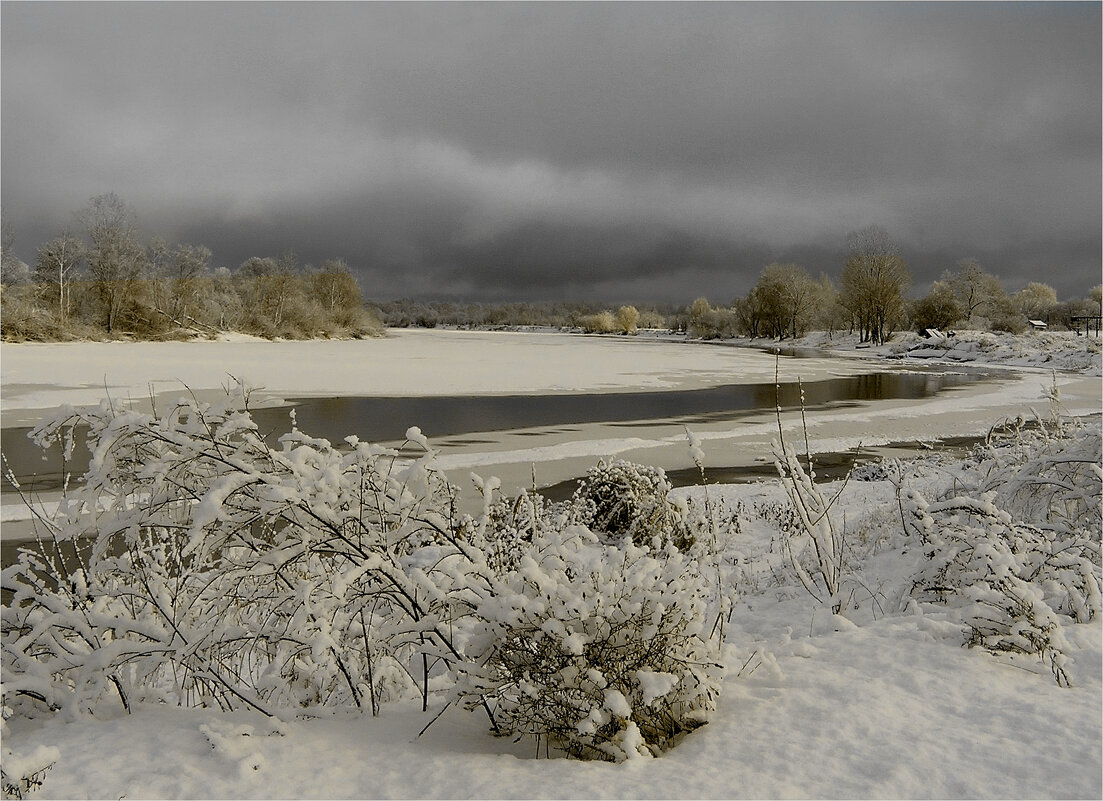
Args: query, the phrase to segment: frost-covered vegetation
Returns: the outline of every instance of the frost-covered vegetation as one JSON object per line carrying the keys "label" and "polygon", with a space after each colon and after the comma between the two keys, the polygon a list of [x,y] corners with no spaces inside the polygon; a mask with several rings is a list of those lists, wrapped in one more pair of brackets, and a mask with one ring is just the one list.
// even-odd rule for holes
{"label": "frost-covered vegetation", "polygon": [[364,306],[359,283],[343,259],[327,259],[319,268],[301,264],[291,251],[276,257],[250,257],[235,270],[212,264],[212,253],[205,245],[170,244],[157,237],[143,244],[137,232],[132,211],[114,192],[93,197],[77,217],[85,228],[80,236],[68,231],[40,246],[33,269],[12,257],[8,231],[4,233],[0,333],[7,341],[47,341],[125,337],[152,340],[209,337],[224,332],[239,332],[269,338],[299,339],[374,336],[383,334],[382,322]]}
{"label": "frost-covered vegetation", "polygon": [[[486,511],[477,520],[456,511],[456,491],[433,466],[433,451],[415,428],[406,435],[425,455],[410,463],[398,461],[398,452],[349,439],[342,450],[293,429],[275,450],[266,445],[247,411],[245,393],[236,393],[217,406],[185,402],[158,418],[105,403],[95,412],[64,414],[39,428],[35,436],[71,450],[73,425],[87,424],[92,466],[46,526],[49,540],[76,544],[75,555],[55,560],[31,547],[2,577],[11,601],[4,608],[4,703],[11,709],[48,709],[73,717],[110,702],[127,709],[141,701],[253,709],[272,715],[321,707],[354,707],[376,713],[383,702],[418,692],[427,708],[432,688],[453,684],[457,699],[485,708],[495,731],[541,736],[572,754],[620,758],[662,751],[674,736],[705,721],[719,691],[714,653],[705,624],[708,580],[698,569],[699,554],[678,552],[669,535],[636,547],[631,538],[646,539],[633,519],[606,516],[607,497],[595,504],[585,492],[567,508],[530,516],[523,536],[505,536],[503,518],[492,514],[496,482],[485,483]],[[644,527],[676,513],[644,504]],[[602,539],[584,523],[597,520]]]}
{"label": "frost-covered vegetation", "polygon": [[387,300],[373,299],[368,305],[388,327],[401,328],[415,327],[430,328],[441,327],[491,329],[536,327],[574,330],[579,329],[592,333],[633,333],[640,328],[667,330],[678,325],[679,310],[676,304],[660,304],[639,308],[630,305],[622,306],[615,311],[596,301],[505,302],[496,303],[414,300],[409,299]]}
{"label": "frost-covered vegetation", "polygon": [[[1077,627],[1100,622],[1102,467],[1099,422],[1064,419],[1052,392],[1053,415],[1002,424],[964,460],[933,455],[860,467],[845,481],[825,486],[780,419],[775,454],[782,481],[748,494],[712,484],[674,492],[661,469],[617,461],[595,465],[569,501],[553,502],[532,491],[504,498],[495,479],[475,479],[484,504],[476,516],[459,512],[456,490],[435,466],[433,449],[416,428],[406,435],[417,457],[350,439],[338,447],[294,429],[272,449],[259,436],[240,391],[213,405],[186,400],[158,417],[104,404],[92,412],[62,411],[35,432],[42,444],[71,449],[73,423],[89,425],[93,462],[16,564],[3,572],[4,724],[52,715],[69,720],[156,703],[257,711],[279,720],[322,718],[344,709],[372,715],[416,699],[429,727],[448,707],[474,709],[497,734],[530,737],[548,753],[612,761],[663,754],[715,715],[723,688],[776,668],[773,656],[743,639],[791,614],[790,630],[806,612],[837,633],[895,618],[1029,670],[1042,669],[1069,693],[1079,686]],[[5,757],[5,784],[21,794],[44,782],[58,753],[21,751],[16,738]],[[690,457],[701,465],[702,445],[689,433]],[[75,546],[64,559],[53,557],[56,542]]]}
{"label": "frost-covered vegetation", "polygon": [[996,651],[1038,655],[1050,666],[1058,684],[1069,685],[1063,627],[1099,619],[1103,604],[1100,593],[1100,432],[1096,427],[1067,436],[1047,432],[1027,434],[1017,425],[1011,438],[986,446],[966,485],[941,491],[932,500],[902,482],[900,504],[904,530],[919,540],[929,561],[914,579],[914,595],[961,606],[967,643]]}

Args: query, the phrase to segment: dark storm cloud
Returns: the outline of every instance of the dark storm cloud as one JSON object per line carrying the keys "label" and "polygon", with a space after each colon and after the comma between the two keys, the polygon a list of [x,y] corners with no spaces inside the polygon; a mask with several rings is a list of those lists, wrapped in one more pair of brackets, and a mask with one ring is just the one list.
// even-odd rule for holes
{"label": "dark storm cloud", "polygon": [[1042,275],[1063,294],[1081,294],[1100,279],[1100,4],[764,3],[735,4],[5,3],[1,6],[3,214],[16,230],[16,251],[29,261],[38,243],[62,230],[91,195],[114,190],[135,209],[144,232],[211,246],[217,263],[233,267],[249,256],[295,250],[305,262],[341,255],[361,271],[367,293],[502,297],[563,296],[685,300],[703,294],[720,301],[746,291],[767,260],[799,261],[814,272],[838,273],[847,231],[879,223],[897,238],[921,286],[962,258],[975,255],[1014,286]]}

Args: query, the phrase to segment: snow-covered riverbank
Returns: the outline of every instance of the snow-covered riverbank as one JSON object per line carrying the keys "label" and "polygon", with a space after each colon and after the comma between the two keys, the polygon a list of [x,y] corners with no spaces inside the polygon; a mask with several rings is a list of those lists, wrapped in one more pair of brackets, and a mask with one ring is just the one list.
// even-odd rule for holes
{"label": "snow-covered riverbank", "polygon": [[[912,597],[914,579],[928,563],[913,534],[902,531],[894,485],[874,469],[846,483],[823,487],[828,494],[843,491],[834,513],[847,529],[846,582],[848,597],[842,616],[833,616],[789,575],[776,535],[785,494],[777,483],[708,487],[710,502],[736,512],[741,522],[721,551],[738,600],[724,628],[724,691],[713,719],[660,758],[613,764],[546,759],[531,739],[492,738],[482,713],[450,709],[421,737],[418,733],[444,702],[437,698],[427,715],[413,701],[385,705],[380,717],[349,711],[276,721],[254,713],[141,704],[130,715],[108,705],[96,717],[11,719],[3,744],[15,754],[6,764],[53,762],[36,797],[254,798],[1097,798],[1103,791],[1103,631],[1097,621],[1062,626],[1071,686],[1059,687],[1041,658],[963,647],[963,607]],[[949,461],[935,456],[907,471],[907,484],[933,499],[952,486],[957,492],[990,471],[994,463]],[[678,491],[702,500],[703,488]]]}
{"label": "snow-covered riverbank", "polygon": [[[429,719],[410,702],[387,705],[378,719],[361,712],[276,722],[256,714],[138,704],[131,715],[112,707],[78,720],[12,718],[4,733],[5,767],[36,759],[54,762],[33,798],[111,797],[174,798],[711,798],[850,797],[1099,798],[1103,790],[1103,632],[1098,621],[1064,626],[1072,687],[1059,687],[1038,657],[998,655],[963,646],[961,609],[907,597],[925,555],[901,529],[895,489],[888,477],[870,471],[848,483],[834,510],[847,532],[850,600],[840,619],[807,594],[787,572],[775,535],[785,496],[777,482],[708,487],[710,501],[739,511],[741,525],[723,551],[739,601],[725,627],[723,695],[713,719],[661,758],[613,764],[537,759],[531,742],[490,737],[485,716],[451,709],[423,736],[416,736]],[[270,398],[313,394],[551,392],[691,386],[774,379],[773,356],[725,346],[560,335],[403,331],[386,340],[350,343],[208,343],[129,345],[3,346],[3,424],[31,419],[50,404],[95,402],[103,393],[104,375],[114,397],[147,398],[146,382],[183,380],[198,393],[216,389],[229,373],[264,385]],[[1098,356],[1086,369],[1061,356],[1062,373],[1027,365],[998,378],[921,401],[893,401],[811,411],[807,417],[812,450],[840,450],[867,443],[982,433],[999,420],[1055,411],[1046,395],[1056,383],[1065,414],[1086,415],[1100,411]],[[515,474],[517,487],[527,485],[533,463],[542,483],[561,473],[577,474],[607,454],[667,467],[692,465],[684,427],[672,422],[632,431],[594,423],[571,431],[505,432],[477,443],[445,443],[438,462],[453,476]],[[777,424],[771,413],[739,421],[695,423],[706,465],[768,459]],[[849,348],[850,356],[782,360],[781,367],[805,379],[881,369],[891,353]],[[968,483],[981,466],[935,456],[909,479],[930,498]],[[800,415],[789,413],[783,420],[788,435],[799,432]],[[158,383],[153,390],[171,397],[179,390]],[[701,498],[700,487],[676,492]],[[1040,349],[1030,364],[1047,364]]]}
{"label": "snow-covered riverbank", "polygon": [[[702,348],[698,344],[645,338],[591,337],[558,333],[479,332],[396,329],[383,339],[272,342],[238,337],[228,341],[160,342],[3,343],[0,376],[3,390],[0,407],[5,426],[14,425],[39,410],[66,404],[96,403],[106,394],[147,406],[151,392],[171,399],[187,392],[215,390],[238,378],[256,389],[254,398],[271,402],[290,397],[358,395],[412,396],[443,395],[586,393],[616,390],[692,388],[773,379],[773,357],[755,350]],[[817,376],[860,373],[870,368],[859,363],[849,365],[832,360],[809,360],[802,366],[809,381]]]}

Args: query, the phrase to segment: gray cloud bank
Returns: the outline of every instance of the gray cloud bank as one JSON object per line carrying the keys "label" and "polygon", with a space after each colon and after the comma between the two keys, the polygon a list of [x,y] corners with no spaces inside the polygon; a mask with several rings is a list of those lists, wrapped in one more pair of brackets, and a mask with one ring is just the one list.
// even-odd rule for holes
{"label": "gray cloud bank", "polygon": [[30,262],[38,243],[75,224],[72,215],[93,195],[114,190],[135,209],[144,233],[211,246],[217,264],[234,267],[246,258],[294,249],[305,262],[341,255],[359,271],[367,295],[512,299],[587,298],[684,301],[701,294],[721,302],[746,291],[769,260],[794,261],[837,276],[848,231],[879,223],[898,240],[920,287],[962,258],[976,256],[1012,288],[1043,279],[1065,296],[1082,294],[1101,279],[1101,16],[1099,4],[909,3],[448,3],[4,3],[0,7],[3,213],[16,232],[16,252]]}

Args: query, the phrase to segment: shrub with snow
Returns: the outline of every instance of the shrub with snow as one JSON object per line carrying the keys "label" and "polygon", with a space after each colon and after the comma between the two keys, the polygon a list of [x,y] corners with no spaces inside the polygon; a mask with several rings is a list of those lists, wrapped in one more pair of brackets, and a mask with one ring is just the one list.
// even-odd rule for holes
{"label": "shrub with snow", "polygon": [[684,551],[693,543],[693,537],[686,524],[683,511],[672,503],[668,496],[672,486],[661,468],[641,465],[621,460],[600,463],[587,471],[573,497],[577,519],[596,533],[607,535],[615,541],[627,537],[637,545],[662,546],[670,541]]}
{"label": "shrub with snow", "polygon": [[[669,544],[677,516],[662,472],[615,468],[636,490],[624,505],[617,505],[614,486],[603,484],[588,512],[606,511],[607,543],[577,522],[577,504],[547,504],[537,495],[525,495],[503,508],[495,499],[497,480],[481,481],[485,510],[477,521],[455,515],[455,490],[434,466],[434,454],[417,428],[406,439],[425,452],[414,460],[349,437],[343,450],[294,429],[270,448],[248,413],[246,393],[237,390],[213,406],[188,398],[163,415],[140,414],[106,403],[89,412],[64,411],[37,431],[38,439],[72,448],[74,424],[87,425],[90,469],[65,496],[55,517],[41,519],[46,539],[74,547],[76,556],[58,560],[39,542],[2,573],[2,586],[12,599],[2,610],[3,704],[25,715],[44,708],[79,716],[108,701],[129,709],[137,700],[258,710],[272,716],[321,707],[355,707],[375,713],[383,701],[419,692],[426,707],[431,685],[447,687],[462,664],[462,696],[469,705],[484,707],[498,730],[534,732],[560,743],[570,755],[617,759],[667,748],[678,734],[702,723],[718,692],[720,676],[703,633],[707,582],[697,562]],[[633,535],[654,547],[633,545]]]}
{"label": "shrub with snow", "polygon": [[[448,627],[454,610],[446,588],[471,565],[450,533],[451,489],[432,465],[432,454],[401,466],[394,451],[349,440],[346,452],[294,430],[273,449],[260,437],[239,390],[213,406],[186,399],[162,417],[127,411],[107,404],[84,414],[64,413],[39,429],[40,439],[71,441],[65,431],[85,423],[93,455],[86,476],[63,500],[56,519],[42,521],[54,541],[76,544],[77,558],[58,562],[31,547],[3,575],[3,587],[14,599],[3,608],[4,703],[26,698],[76,715],[113,696],[128,708],[132,698],[150,698],[184,704],[215,704],[225,708],[251,707],[272,714],[278,708],[345,704],[375,710],[385,692],[410,686],[423,653],[456,658]],[[409,438],[424,445],[420,432],[412,429]]]}
{"label": "shrub with snow", "polygon": [[835,615],[841,611],[843,600],[840,594],[844,564],[844,532],[834,524],[830,513],[842,490],[829,499],[815,480],[815,474],[809,463],[807,472],[793,449],[786,444],[782,438],[773,443],[775,464],[791,505],[791,512],[785,516],[789,524],[779,528],[781,543],[796,576],[808,593],[822,603],[829,605]]}
{"label": "shrub with snow", "polygon": [[669,749],[678,735],[705,723],[719,692],[721,672],[705,634],[707,581],[691,560],[670,545],[656,553],[625,540],[618,546],[602,544],[594,533],[579,525],[560,530],[538,530],[530,550],[522,556],[516,569],[501,578],[477,606],[478,627],[467,647],[471,659],[462,665],[458,694],[469,706],[489,701],[499,733],[539,736],[573,756],[618,761]]}
{"label": "shrub with snow", "polygon": [[989,445],[992,456],[1002,449],[1007,455],[1002,459],[994,459],[995,465],[980,485],[983,490],[996,489],[995,504],[1015,516],[1046,529],[1070,534],[1078,531],[1084,535],[1090,534],[1090,526],[1100,520],[1103,503],[1103,467],[1100,463],[1100,454],[1103,450],[1103,432],[1097,427],[1084,426],[1052,433],[1046,427],[1027,432],[1017,426],[1014,439],[1000,447]]}
{"label": "shrub with snow", "polygon": [[[1097,620],[1103,610],[1103,561],[1100,556],[1100,498],[1101,494],[1100,437],[1098,429],[1075,429],[1055,434],[1044,427],[1028,434],[1019,426],[1010,438],[978,449],[976,496],[960,494],[932,503],[914,488],[901,492],[901,510],[906,527],[923,541],[929,562],[914,582],[914,592],[921,598],[934,598],[961,605],[967,643],[996,651],[1037,654],[1049,664],[1059,684],[1071,682],[1065,656],[1067,645],[1061,628],[1067,623]],[[971,488],[958,485],[958,493]]]}
{"label": "shrub with snow", "polygon": [[551,502],[537,492],[523,491],[515,497],[492,498],[486,508],[477,532],[473,533],[472,542],[482,549],[495,572],[501,574],[515,569],[522,555],[531,548],[535,532],[539,529],[560,528],[571,524],[583,517],[574,502]]}

